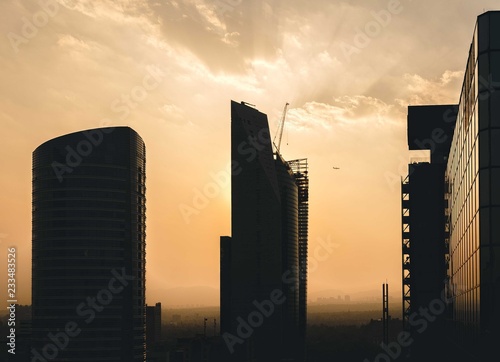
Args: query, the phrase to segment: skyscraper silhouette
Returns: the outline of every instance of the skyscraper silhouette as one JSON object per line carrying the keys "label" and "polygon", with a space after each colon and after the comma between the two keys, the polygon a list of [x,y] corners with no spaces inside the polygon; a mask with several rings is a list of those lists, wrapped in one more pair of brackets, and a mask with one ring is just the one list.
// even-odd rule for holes
{"label": "skyscraper silhouette", "polygon": [[91,129],[66,135],[44,142],[33,152],[32,269],[33,340],[31,361],[145,361],[145,145],[140,136],[129,127]]}
{"label": "skyscraper silhouette", "polygon": [[[231,359],[237,361],[255,360],[260,362],[275,361],[297,361],[302,359],[305,331],[305,314],[305,299],[300,296],[301,291],[305,294],[307,246],[307,191],[304,187],[307,183],[307,161],[297,162],[295,171],[278,153],[274,156],[266,115],[243,103],[233,102],[231,104],[231,148],[232,170],[231,211],[232,237],[221,237],[221,334],[228,348]],[[301,186],[298,186],[299,173],[303,179]],[[299,233],[302,237],[299,245]]]}

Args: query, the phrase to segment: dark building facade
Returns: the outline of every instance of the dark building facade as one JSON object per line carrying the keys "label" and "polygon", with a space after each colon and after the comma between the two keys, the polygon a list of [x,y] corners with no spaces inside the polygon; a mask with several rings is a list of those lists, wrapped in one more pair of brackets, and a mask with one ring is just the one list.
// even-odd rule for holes
{"label": "dark building facade", "polygon": [[[439,105],[435,106],[409,106],[407,124],[409,150],[430,150],[430,162],[409,163],[407,178],[402,182],[402,235],[403,239],[402,248],[403,258],[402,262],[403,278],[403,321],[405,330],[411,333],[414,343],[410,346],[408,354],[415,361],[426,359],[429,348],[433,350],[435,356],[444,354],[442,338],[445,332],[444,326],[445,316],[445,291],[447,250],[445,240],[445,207],[444,172],[451,142],[457,109],[457,105]],[[437,302],[442,309],[432,317],[433,321],[425,326],[425,333],[421,333],[423,329],[423,321],[420,315],[422,310],[427,310]]]}
{"label": "dark building facade", "polygon": [[[410,149],[431,149],[431,163],[410,165],[408,178],[402,183],[403,209],[403,317],[407,325],[411,327],[411,315],[422,307],[434,312],[424,330],[420,330],[418,338],[412,348],[417,353],[441,344],[447,357],[457,361],[488,361],[498,353],[500,314],[500,131],[500,11],[489,11],[478,16],[466,66],[459,104],[454,111],[444,106],[431,106],[409,107],[408,133]],[[445,275],[441,296],[437,295],[442,269],[441,262],[443,254]],[[435,117],[427,111],[436,110]]]}
{"label": "dark building facade", "polygon": [[146,306],[146,342],[148,349],[161,341],[161,324],[162,320],[161,303],[157,303],[153,306]]}
{"label": "dark building facade", "polygon": [[44,142],[33,152],[32,239],[32,308],[33,324],[32,361],[145,361],[145,316],[145,144],[139,135],[129,127],[91,129],[66,135]]}
{"label": "dark building facade", "polygon": [[231,329],[230,325],[231,305],[231,241],[231,237],[227,236],[221,236],[220,239],[220,328],[221,334],[224,332],[229,332]]}
{"label": "dark building facade", "polygon": [[[299,187],[293,169],[279,154],[273,154],[267,118],[264,114],[246,104],[231,102],[231,158],[233,163],[232,182],[232,204],[231,213],[232,237],[221,237],[221,334],[228,347],[230,361],[299,361],[302,350],[301,336],[305,334],[305,330],[301,332],[301,318],[305,313],[305,306],[301,306],[301,283],[307,277],[300,278],[300,267],[307,268],[300,260],[307,256],[307,228],[306,224],[307,213],[302,205],[302,229],[299,229]],[[302,255],[299,243],[299,232],[302,231]]]}

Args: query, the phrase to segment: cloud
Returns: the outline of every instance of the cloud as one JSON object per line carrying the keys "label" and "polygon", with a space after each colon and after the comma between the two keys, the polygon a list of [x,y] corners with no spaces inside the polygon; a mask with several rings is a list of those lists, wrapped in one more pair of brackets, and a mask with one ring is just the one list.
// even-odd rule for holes
{"label": "cloud", "polygon": [[220,8],[220,4],[226,4],[226,2],[218,1],[188,0],[184,1],[148,1],[149,8],[148,15],[150,23],[158,28],[160,36],[172,46],[188,51],[193,54],[212,72],[227,72],[240,73],[244,71],[244,58],[242,51],[240,36],[241,32],[238,23],[240,19],[241,6]]}
{"label": "cloud", "polygon": [[215,7],[207,4],[202,1],[195,2],[195,7],[198,12],[206,23],[208,23],[208,29],[217,33],[225,34],[227,30],[226,28],[226,24],[220,19],[221,15],[224,16],[222,12],[217,13],[216,6],[217,8],[217,2],[215,2]]}
{"label": "cloud", "polygon": [[305,103],[302,107],[290,109],[287,115],[287,120],[290,126],[298,130],[313,128],[318,128],[326,130],[331,130],[334,125],[342,127],[351,126],[357,126],[369,124],[373,126],[379,125],[380,126],[389,124],[395,121],[395,116],[393,112],[394,105],[387,104],[377,98],[360,95],[355,96],[345,96],[334,98],[331,104],[312,101]]}
{"label": "cloud", "polygon": [[161,112],[165,115],[168,120],[173,121],[180,122],[184,119],[185,113],[183,109],[179,107],[174,104],[164,104],[164,105],[160,107]]}
{"label": "cloud", "polygon": [[411,74],[407,73],[403,75],[403,80],[405,85],[404,90],[406,94],[406,97],[402,99],[397,99],[396,102],[403,106],[406,105],[443,104],[453,104],[458,103],[460,93],[457,91],[462,83],[464,71],[456,71],[446,70],[440,77],[432,79],[427,79],[417,74]]}
{"label": "cloud", "polygon": [[148,12],[148,0],[88,0],[84,1],[70,0],[57,0],[61,5],[72,11],[77,12],[95,20],[103,19],[106,20],[124,24],[142,22],[144,19],[143,15]]}

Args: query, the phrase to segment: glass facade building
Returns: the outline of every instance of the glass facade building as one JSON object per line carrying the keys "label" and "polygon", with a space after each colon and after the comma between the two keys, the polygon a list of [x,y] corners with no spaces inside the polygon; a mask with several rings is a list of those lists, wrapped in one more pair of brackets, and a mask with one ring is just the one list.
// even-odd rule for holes
{"label": "glass facade building", "polygon": [[[431,149],[431,165],[425,167],[444,165],[442,177],[438,174],[423,175],[424,165],[411,166],[408,180],[402,183],[403,208],[403,319],[408,323],[411,312],[421,307],[422,301],[418,302],[420,292],[430,288],[436,280],[424,278],[425,274],[434,268],[444,254],[446,274],[443,285],[444,295],[440,298],[446,305],[446,338],[442,339],[446,357],[455,352],[452,360],[488,360],[489,356],[498,354],[500,315],[500,11],[489,11],[478,16],[468,57],[458,106],[454,110],[445,106],[410,106],[408,118],[408,143],[411,149]],[[424,237],[419,238],[425,243],[432,241],[425,249],[419,262],[417,256],[417,232],[432,215],[432,224],[436,229],[436,209],[440,209],[439,202],[428,201],[420,205],[420,221],[415,223],[416,214],[413,209],[415,196],[421,201],[430,193],[415,195],[415,188],[419,184],[424,185],[420,191],[430,190],[434,183],[433,192],[443,188],[443,223],[441,231],[431,231],[427,228],[422,229]],[[432,338],[419,347],[422,352],[432,344]],[[444,243],[444,252],[439,251],[440,238]],[[439,300],[435,284],[433,300]],[[427,111],[433,109],[437,112],[434,117]],[[427,274],[438,276],[440,272]]]}
{"label": "glass facade building", "polygon": [[500,311],[500,11],[485,12],[478,17],[467,63],[460,99],[459,109],[446,172],[447,204],[447,224],[450,259],[448,272],[449,280],[449,293],[453,300],[451,321],[457,343],[463,346],[469,346],[474,355],[488,354],[499,339]]}
{"label": "glass facade building", "polygon": [[33,152],[32,188],[32,291],[33,335],[32,356],[34,361],[145,361],[145,176],[145,145],[140,136],[129,127],[93,129],[69,134],[45,142]]}

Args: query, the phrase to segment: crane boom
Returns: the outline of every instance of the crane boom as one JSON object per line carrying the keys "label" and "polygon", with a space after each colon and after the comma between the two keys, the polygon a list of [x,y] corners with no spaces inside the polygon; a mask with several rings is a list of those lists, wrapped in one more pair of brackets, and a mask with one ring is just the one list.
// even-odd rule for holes
{"label": "crane boom", "polygon": [[[287,110],[289,103],[286,103],[284,107],[281,119],[280,124],[279,123],[277,132],[275,135],[273,142],[277,151],[275,152],[279,154],[283,132],[285,119]],[[278,143],[276,146],[275,140],[278,135],[279,135],[278,142]]]}

